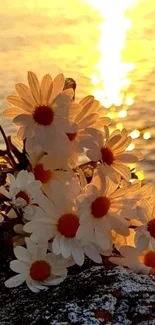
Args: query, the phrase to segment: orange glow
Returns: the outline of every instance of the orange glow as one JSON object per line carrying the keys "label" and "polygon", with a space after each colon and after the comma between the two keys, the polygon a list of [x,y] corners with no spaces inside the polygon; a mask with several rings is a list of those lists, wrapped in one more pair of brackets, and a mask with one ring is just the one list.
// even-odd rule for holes
{"label": "orange glow", "polygon": [[146,141],[147,140],[151,138],[151,133],[148,131],[144,133],[143,137]]}
{"label": "orange glow", "polygon": [[134,139],[139,138],[140,134],[140,131],[136,129],[134,130],[130,133],[131,138]]}
{"label": "orange glow", "polygon": [[139,180],[142,181],[144,180],[145,176],[143,171],[138,171],[135,173]]}
{"label": "orange glow", "polygon": [[[104,20],[102,24],[99,27],[101,34],[99,45],[100,59],[98,63],[95,67],[95,72],[91,76],[92,83],[95,87],[94,88],[94,95],[104,106],[108,108],[113,104],[119,107],[123,102],[123,98],[122,93],[129,87],[131,83],[128,77],[128,73],[133,70],[135,66],[133,62],[122,62],[122,51],[125,47],[127,31],[132,27],[132,23],[126,16],[126,10],[130,8],[135,4],[139,2],[139,0],[95,0],[86,0],[86,2],[90,4],[99,10]],[[125,101],[125,105],[132,105],[134,100],[129,96]],[[123,113],[124,118],[128,113]],[[122,118],[122,112],[120,117]]]}
{"label": "orange glow", "polygon": [[126,99],[125,102],[128,106],[132,105],[134,101],[133,98],[130,97]]}
{"label": "orange glow", "polygon": [[119,118],[123,118],[127,117],[127,111],[125,110],[121,110],[118,114]]}
{"label": "orange glow", "polygon": [[120,130],[121,132],[123,129],[123,124],[121,123],[117,123],[116,126],[116,128]]}
{"label": "orange glow", "polygon": [[131,143],[126,150],[129,151],[133,150],[135,148],[135,144],[133,143]]}

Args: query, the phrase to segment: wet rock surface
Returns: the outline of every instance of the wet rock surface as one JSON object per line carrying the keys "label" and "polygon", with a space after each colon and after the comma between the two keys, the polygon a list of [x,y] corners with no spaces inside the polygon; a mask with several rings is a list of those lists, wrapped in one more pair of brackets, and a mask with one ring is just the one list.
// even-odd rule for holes
{"label": "wet rock surface", "polygon": [[131,271],[121,267],[91,266],[88,262],[82,269],[73,267],[71,273],[65,281],[60,285],[56,287],[52,287],[45,291],[35,294],[28,289],[25,284],[17,288],[10,289],[5,288],[4,281],[14,274],[8,269],[9,262],[5,263],[3,262],[0,267],[0,325],[73,325],[97,325],[101,324],[128,325],[155,325],[155,279],[147,276],[136,275]]}

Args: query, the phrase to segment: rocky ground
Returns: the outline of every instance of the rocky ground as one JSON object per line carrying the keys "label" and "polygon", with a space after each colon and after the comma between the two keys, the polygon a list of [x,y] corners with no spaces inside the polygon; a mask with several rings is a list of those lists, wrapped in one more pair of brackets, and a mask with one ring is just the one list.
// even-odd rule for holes
{"label": "rocky ground", "polygon": [[121,267],[96,266],[92,266],[87,262],[82,269],[73,267],[71,273],[68,277],[65,282],[58,286],[36,294],[32,293],[24,284],[16,289],[6,289],[3,282],[12,275],[12,271],[8,269],[8,262],[2,261],[0,268],[0,325],[83,325],[97,325],[101,324],[126,325],[155,325],[155,283],[154,279],[147,276],[143,276],[137,275],[130,271]]}

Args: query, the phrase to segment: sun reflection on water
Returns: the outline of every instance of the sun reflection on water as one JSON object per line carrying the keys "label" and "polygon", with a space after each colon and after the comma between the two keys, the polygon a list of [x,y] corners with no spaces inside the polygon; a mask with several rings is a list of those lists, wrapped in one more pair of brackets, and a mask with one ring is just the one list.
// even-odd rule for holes
{"label": "sun reflection on water", "polygon": [[[132,23],[126,15],[126,10],[130,8],[141,0],[117,0],[119,1],[111,0],[106,1],[100,0],[94,2],[90,0],[88,2],[94,5],[98,9],[99,9],[104,21],[99,27],[101,34],[99,46],[100,55],[100,59],[98,63],[95,67],[93,74],[91,76],[91,80],[94,87],[94,96],[102,103],[105,108],[109,108],[113,105],[120,107],[123,103],[128,106],[133,105],[134,99],[130,94],[123,97],[127,93],[127,89],[131,86],[131,82],[128,75],[135,67],[134,62],[123,62],[122,57],[122,52],[125,47],[127,31],[132,27]],[[123,109],[117,117],[123,118],[127,116]],[[115,112],[110,116],[116,118],[117,114]]]}

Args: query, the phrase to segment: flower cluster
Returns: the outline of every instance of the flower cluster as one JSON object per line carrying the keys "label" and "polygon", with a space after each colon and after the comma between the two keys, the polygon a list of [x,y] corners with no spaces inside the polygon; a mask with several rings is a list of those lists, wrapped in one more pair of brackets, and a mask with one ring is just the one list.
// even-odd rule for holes
{"label": "flower cluster", "polygon": [[[4,116],[13,119],[13,123],[19,128],[13,144],[11,137],[6,137],[2,127],[1,132],[5,140],[7,149],[1,152],[2,159],[1,166],[1,185],[0,189],[1,211],[0,218],[1,228],[5,224],[13,225],[12,232],[15,260],[11,261],[10,268],[17,274],[5,282],[6,287],[15,287],[26,281],[27,286],[34,292],[45,289],[50,285],[56,285],[62,282],[67,276],[67,268],[75,264],[82,266],[86,256],[96,263],[102,263],[102,256],[109,256],[111,262],[129,267],[138,272],[155,274],[155,220],[154,189],[151,184],[143,184],[138,180],[131,179],[131,164],[135,163],[142,159],[142,154],[136,150],[129,151],[128,148],[132,140],[125,129],[112,131],[110,126],[111,120],[103,114],[99,102],[92,96],[88,96],[77,103],[74,99],[75,95],[73,87],[69,88],[66,84],[64,76],[60,74],[53,80],[49,74],[45,75],[40,83],[35,73],[28,72],[28,86],[21,83],[15,85],[17,94],[8,96],[7,99],[11,106],[4,110]],[[123,256],[113,257],[114,247]]]}

